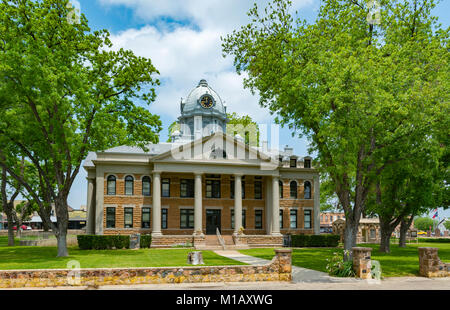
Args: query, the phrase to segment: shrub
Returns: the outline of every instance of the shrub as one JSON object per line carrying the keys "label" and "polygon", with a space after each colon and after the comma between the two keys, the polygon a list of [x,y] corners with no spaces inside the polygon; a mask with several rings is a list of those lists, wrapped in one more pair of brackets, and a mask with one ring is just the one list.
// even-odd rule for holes
{"label": "shrub", "polygon": [[327,259],[328,264],[326,266],[326,270],[328,271],[329,275],[339,277],[354,277],[355,275],[353,268],[353,263],[351,260],[347,261],[344,262],[343,257],[344,256],[340,253],[335,252],[332,258],[331,259]]}
{"label": "shrub", "polygon": [[418,238],[418,242],[431,243],[450,243],[450,238]]}
{"label": "shrub", "polygon": [[140,248],[150,248],[151,244],[151,235],[141,235],[140,238]]}
{"label": "shrub", "polygon": [[115,249],[129,248],[129,236],[113,235],[115,236],[103,235],[77,235],[78,245],[80,249],[84,250],[88,250],[92,249],[99,250],[110,249],[117,248]]}
{"label": "shrub", "polygon": [[291,235],[292,247],[337,247],[339,243],[340,237],[339,235]]}

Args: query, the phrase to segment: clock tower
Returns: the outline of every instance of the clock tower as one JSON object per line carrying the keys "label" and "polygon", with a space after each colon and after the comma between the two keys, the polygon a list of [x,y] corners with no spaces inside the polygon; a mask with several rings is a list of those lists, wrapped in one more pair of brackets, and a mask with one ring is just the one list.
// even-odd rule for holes
{"label": "clock tower", "polygon": [[207,136],[219,131],[226,132],[226,125],[228,121],[226,114],[226,107],[217,92],[210,87],[206,80],[202,79],[196,87],[189,94],[186,99],[182,99],[180,104],[181,116],[178,118],[179,130],[172,133],[172,142],[183,142],[200,138],[204,136]]}

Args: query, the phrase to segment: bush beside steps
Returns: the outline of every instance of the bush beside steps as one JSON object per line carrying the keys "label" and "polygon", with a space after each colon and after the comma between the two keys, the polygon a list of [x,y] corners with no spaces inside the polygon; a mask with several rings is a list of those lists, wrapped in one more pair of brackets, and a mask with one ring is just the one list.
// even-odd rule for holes
{"label": "bush beside steps", "polygon": [[[85,250],[90,250],[121,249],[130,249],[130,235],[77,235],[78,245],[80,249]],[[151,242],[151,235],[140,235],[140,248],[150,248]]]}

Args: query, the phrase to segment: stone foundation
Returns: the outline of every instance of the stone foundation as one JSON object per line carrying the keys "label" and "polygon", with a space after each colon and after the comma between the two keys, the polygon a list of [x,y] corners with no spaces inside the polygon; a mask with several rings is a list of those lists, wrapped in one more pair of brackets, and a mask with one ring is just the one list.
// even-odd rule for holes
{"label": "stone foundation", "polygon": [[450,277],[450,263],[444,263],[439,259],[438,252],[438,248],[426,247],[418,247],[419,259],[419,275],[426,277]]}
{"label": "stone foundation", "polygon": [[371,274],[371,267],[372,269],[371,260],[371,253],[372,249],[371,248],[361,247],[353,247],[352,249],[353,263],[353,268],[357,278],[367,279],[371,279],[372,275]]}
{"label": "stone foundation", "polygon": [[282,247],[283,245],[283,236],[260,235],[240,235],[236,236],[233,236],[233,239],[236,245],[246,245],[249,247]]}
{"label": "stone foundation", "polygon": [[292,250],[288,249],[275,250],[275,256],[269,264],[265,265],[239,266],[187,267],[144,268],[126,268],[78,269],[14,270],[0,271],[0,288],[41,287],[55,286],[118,285],[143,284],[186,283],[229,282],[279,281],[291,281],[292,277],[291,273],[292,269],[291,260],[291,256]]}
{"label": "stone foundation", "polygon": [[153,236],[152,239],[151,244],[151,248],[168,248],[180,245],[190,244],[191,248],[192,247],[194,246],[194,237],[191,235],[163,235],[161,236]]}

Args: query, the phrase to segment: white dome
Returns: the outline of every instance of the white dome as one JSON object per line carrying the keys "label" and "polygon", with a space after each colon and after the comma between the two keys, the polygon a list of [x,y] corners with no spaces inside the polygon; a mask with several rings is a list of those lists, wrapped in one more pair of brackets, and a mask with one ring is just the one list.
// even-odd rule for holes
{"label": "white dome", "polygon": [[[197,87],[192,90],[189,94],[184,103],[183,113],[187,113],[195,110],[201,109],[206,111],[217,112],[224,114],[225,110],[224,105],[220,97],[208,84],[203,78],[199,83]],[[204,108],[200,106],[200,98],[206,94],[210,95],[213,99],[214,103],[212,107],[208,109]]]}

